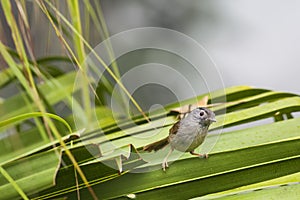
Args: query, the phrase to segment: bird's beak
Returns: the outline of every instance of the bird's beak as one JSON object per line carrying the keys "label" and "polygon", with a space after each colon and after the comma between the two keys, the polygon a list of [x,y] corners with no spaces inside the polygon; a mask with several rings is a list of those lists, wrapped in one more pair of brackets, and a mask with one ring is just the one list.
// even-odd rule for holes
{"label": "bird's beak", "polygon": [[215,118],[210,118],[209,120],[212,122],[217,122]]}

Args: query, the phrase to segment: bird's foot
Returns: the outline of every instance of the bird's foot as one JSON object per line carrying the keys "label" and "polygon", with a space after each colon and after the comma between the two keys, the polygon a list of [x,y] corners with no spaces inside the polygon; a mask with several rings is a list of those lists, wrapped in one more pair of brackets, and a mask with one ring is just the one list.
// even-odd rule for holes
{"label": "bird's foot", "polygon": [[208,159],[208,157],[209,157],[207,153],[203,154],[200,154],[199,157],[202,158]]}
{"label": "bird's foot", "polygon": [[203,154],[199,154],[194,152],[195,151],[191,151],[190,154],[193,155],[194,155],[200,158],[204,158],[207,159],[208,158],[208,154],[207,153]]}
{"label": "bird's foot", "polygon": [[165,161],[162,163],[162,167],[163,171],[166,171],[166,167],[167,169],[169,167],[167,161]]}

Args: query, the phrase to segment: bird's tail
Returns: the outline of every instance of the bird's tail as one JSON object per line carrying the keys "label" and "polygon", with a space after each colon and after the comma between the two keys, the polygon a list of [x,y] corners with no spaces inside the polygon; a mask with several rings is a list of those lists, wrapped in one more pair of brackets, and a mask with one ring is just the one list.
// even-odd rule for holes
{"label": "bird's tail", "polygon": [[145,151],[151,152],[152,150],[157,151],[161,149],[170,143],[169,142],[168,137],[167,136],[166,138],[165,138],[161,140],[150,144],[145,146],[143,149]]}

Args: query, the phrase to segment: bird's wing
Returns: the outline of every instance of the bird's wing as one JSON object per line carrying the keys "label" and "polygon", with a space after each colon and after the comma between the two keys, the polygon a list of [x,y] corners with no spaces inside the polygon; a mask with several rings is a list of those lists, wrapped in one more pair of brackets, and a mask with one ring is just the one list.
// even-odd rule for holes
{"label": "bird's wing", "polygon": [[175,135],[177,132],[180,126],[180,121],[176,122],[169,130],[169,135],[173,135],[171,134]]}

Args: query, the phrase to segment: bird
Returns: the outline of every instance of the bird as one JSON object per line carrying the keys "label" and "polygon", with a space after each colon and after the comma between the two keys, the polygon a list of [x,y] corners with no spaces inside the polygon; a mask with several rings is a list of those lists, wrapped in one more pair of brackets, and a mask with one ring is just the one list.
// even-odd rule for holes
{"label": "bird", "polygon": [[143,147],[143,150],[148,152],[155,151],[155,152],[161,149],[170,144],[171,147],[170,150],[164,159],[162,163],[162,168],[164,172],[168,166],[168,158],[175,149],[182,152],[188,152],[193,155],[200,157],[208,158],[208,154],[199,154],[194,152],[195,149],[203,143],[207,135],[209,126],[214,122],[216,122],[215,113],[209,109],[204,107],[198,107],[191,111],[187,116],[180,120],[175,123],[169,130],[169,135],[165,138],[156,142],[150,144]]}

